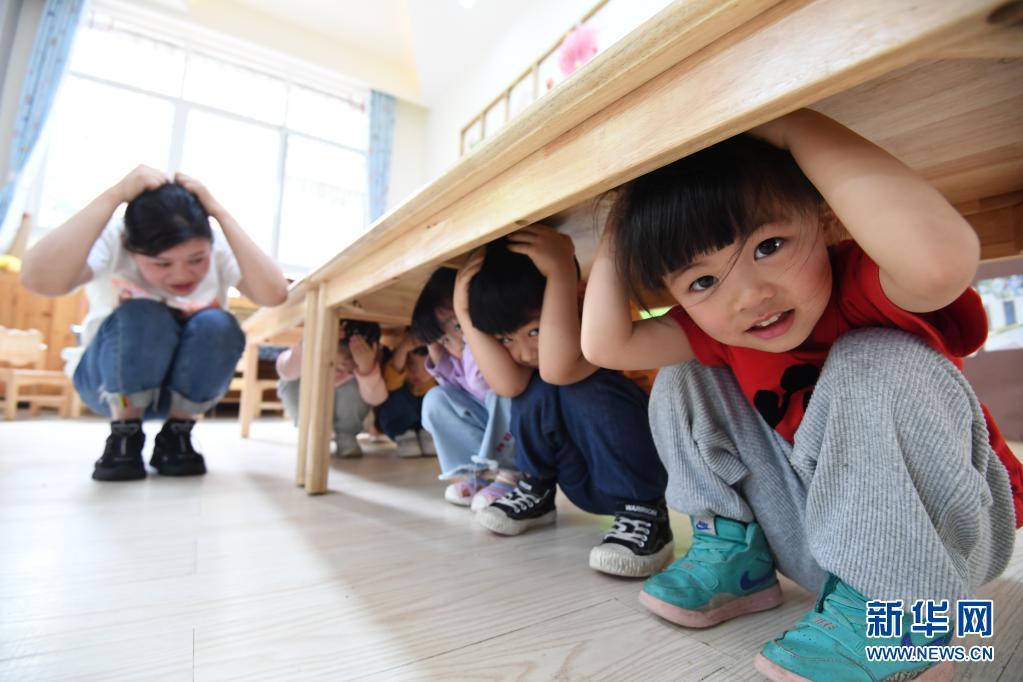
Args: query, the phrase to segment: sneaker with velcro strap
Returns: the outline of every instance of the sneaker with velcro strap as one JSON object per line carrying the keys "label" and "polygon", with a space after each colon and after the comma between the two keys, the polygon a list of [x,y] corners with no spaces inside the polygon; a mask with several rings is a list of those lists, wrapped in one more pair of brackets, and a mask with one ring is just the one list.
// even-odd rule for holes
{"label": "sneaker with velcro strap", "polygon": [[676,624],[694,628],[709,627],[739,616],[772,608],[781,603],[782,595],[777,578],[774,559],[762,529],[755,521],[745,523],[721,517],[693,517],[693,540],[689,551],[663,571],[647,579],[639,598],[643,605],[657,615]]}
{"label": "sneaker with velcro strap", "polygon": [[663,500],[658,503],[652,504],[625,501],[618,504],[612,529],[603,537],[602,542],[591,550],[588,563],[592,569],[612,575],[627,577],[647,577],[663,569],[671,560],[674,548],[667,508]]}
{"label": "sneaker with velcro strap", "polygon": [[[779,637],[767,643],[755,658],[755,668],[769,679],[778,682],[803,682],[821,680],[840,680],[852,682],[902,682],[907,680],[946,682],[953,679],[954,667],[952,661],[939,659],[921,660],[905,654],[949,645],[952,637],[952,623],[947,630],[937,629],[930,633],[914,632],[912,613],[903,613],[898,634],[888,637],[867,637],[867,598],[848,584],[830,574],[813,607],[800,622]],[[888,649],[891,655],[881,655],[869,658],[866,651],[870,645],[877,650]]]}

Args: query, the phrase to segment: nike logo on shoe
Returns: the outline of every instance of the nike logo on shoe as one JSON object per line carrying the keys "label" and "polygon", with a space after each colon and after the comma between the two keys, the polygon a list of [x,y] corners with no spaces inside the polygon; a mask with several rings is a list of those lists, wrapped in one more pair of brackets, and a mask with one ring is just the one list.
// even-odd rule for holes
{"label": "nike logo on shoe", "polygon": [[766,583],[774,577],[774,571],[770,570],[769,572],[755,579],[751,579],[748,571],[744,572],[740,578],[740,588],[744,590],[752,590]]}

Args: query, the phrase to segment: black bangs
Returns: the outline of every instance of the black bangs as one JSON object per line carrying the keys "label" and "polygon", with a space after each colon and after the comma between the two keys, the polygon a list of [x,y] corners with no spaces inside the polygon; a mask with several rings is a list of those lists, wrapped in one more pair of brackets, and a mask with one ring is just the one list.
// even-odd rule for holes
{"label": "black bangs", "polygon": [[452,303],[455,279],[457,272],[451,268],[442,267],[435,271],[424,286],[414,307],[410,332],[423,343],[427,344],[435,342],[442,338],[445,333],[438,322],[437,315],[438,310],[452,308]]}
{"label": "black bangs", "polygon": [[528,256],[508,251],[506,239],[502,238],[487,245],[485,258],[479,271],[469,283],[469,312],[473,325],[482,332],[493,335],[512,333],[537,317],[542,309],[546,280]]}
{"label": "black bangs", "polygon": [[729,139],[633,180],[619,190],[607,220],[616,266],[634,298],[642,304],[644,294],[663,291],[665,278],[687,266],[700,256],[744,241],[763,224],[791,216],[796,212],[816,211],[822,199],[819,193],[802,172],[789,152],[745,134]]}
{"label": "black bangs", "polygon": [[124,245],[127,251],[153,257],[183,242],[196,238],[205,239],[212,242],[213,236],[207,213],[198,198],[179,184],[167,183],[155,189],[148,190],[140,194],[127,205],[124,218]]}

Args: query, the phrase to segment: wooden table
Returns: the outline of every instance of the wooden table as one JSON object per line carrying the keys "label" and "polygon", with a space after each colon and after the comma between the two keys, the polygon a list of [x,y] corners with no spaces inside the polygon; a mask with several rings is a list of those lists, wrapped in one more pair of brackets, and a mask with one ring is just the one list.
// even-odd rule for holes
{"label": "wooden table", "polygon": [[333,392],[331,383],[337,316],[358,317],[393,323],[406,323],[419,288],[433,268],[497,237],[542,219],[559,223],[576,237],[580,253],[594,242],[592,200],[603,192],[709,145],[803,106],[821,110],[889,150],[930,180],[969,218],[981,237],[984,258],[1011,256],[1023,252],[1023,3],[970,0],[836,0],[715,2],[677,1],[596,58],[428,186],[382,217],[359,239],[294,286],[285,305],[259,311],[246,322],[245,377],[254,378],[257,342],[303,321],[308,346],[304,358],[296,481],[312,494],[326,491]]}

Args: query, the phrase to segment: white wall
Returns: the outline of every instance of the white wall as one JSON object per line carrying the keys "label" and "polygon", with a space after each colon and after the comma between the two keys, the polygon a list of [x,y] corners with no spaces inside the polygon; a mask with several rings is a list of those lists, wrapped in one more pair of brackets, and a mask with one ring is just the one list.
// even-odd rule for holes
{"label": "white wall", "polygon": [[479,112],[553,44],[594,5],[594,0],[558,0],[521,3],[522,12],[490,49],[480,54],[466,55],[466,70],[451,81],[443,99],[429,102],[430,114],[427,132],[427,175],[430,180],[437,178],[458,160],[461,128]]}
{"label": "white wall", "polygon": [[[491,48],[480,54],[466,55],[466,69],[450,82],[443,98],[431,98],[427,101],[430,111],[428,130],[427,174],[429,179],[435,179],[458,160],[461,129],[520,75],[596,4],[596,0],[543,0],[538,2],[520,2],[521,11]],[[630,27],[636,26],[667,4],[667,0],[612,0],[614,18]]]}
{"label": "white wall", "polygon": [[388,210],[400,204],[426,183],[426,143],[428,116],[428,111],[420,106],[398,99],[396,105],[394,134],[388,195],[386,204]]}

